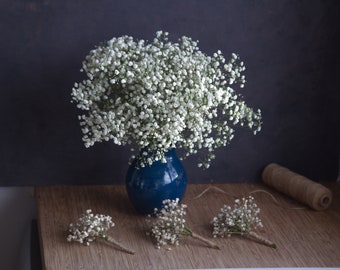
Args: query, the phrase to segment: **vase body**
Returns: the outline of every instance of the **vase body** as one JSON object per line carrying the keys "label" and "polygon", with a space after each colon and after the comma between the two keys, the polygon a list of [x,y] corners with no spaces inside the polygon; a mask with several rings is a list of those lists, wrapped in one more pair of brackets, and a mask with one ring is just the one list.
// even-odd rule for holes
{"label": "vase body", "polygon": [[180,201],[183,197],[186,189],[187,179],[186,173],[181,161],[179,159],[176,154],[175,149],[172,149],[165,154],[166,162],[165,164],[160,161],[155,161],[152,165],[139,168],[136,168],[137,160],[134,160],[128,169],[126,177],[126,187],[128,196],[136,211],[142,214],[152,214],[155,208],[161,209],[162,201],[166,199],[175,199],[179,197]]}

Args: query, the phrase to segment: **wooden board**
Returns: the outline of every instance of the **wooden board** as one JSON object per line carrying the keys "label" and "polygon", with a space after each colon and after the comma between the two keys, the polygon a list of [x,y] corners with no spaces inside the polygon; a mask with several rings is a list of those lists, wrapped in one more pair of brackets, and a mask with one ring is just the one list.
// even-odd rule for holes
{"label": "wooden board", "polygon": [[[144,216],[137,214],[129,203],[124,186],[68,186],[36,187],[35,193],[38,212],[38,221],[43,262],[43,267],[50,270],[55,269],[172,269],[262,267],[340,267],[340,183],[326,183],[333,190],[334,200],[329,210],[317,212],[308,208],[300,210],[290,208],[302,205],[288,198],[261,184],[238,184],[234,183],[215,185],[189,185],[183,202],[188,205],[187,222],[193,231],[217,242],[221,249],[217,250],[206,247],[193,239],[186,239],[181,244],[170,251],[156,248],[153,241],[146,233],[148,227]],[[268,191],[277,198],[281,206],[276,205],[268,194],[261,192],[252,194],[261,210],[260,216],[264,226],[258,233],[276,243],[278,249],[273,249],[242,237],[235,236],[216,240],[212,238],[210,221],[219,211],[223,204],[233,204],[235,197],[247,195],[252,191],[261,189]],[[86,209],[92,209],[94,213],[100,213],[112,216],[116,226],[110,231],[110,235],[120,242],[135,250],[136,254],[132,255],[125,253],[102,241],[95,242],[88,247],[77,243],[70,243],[66,241],[68,226],[71,222],[75,222]],[[203,191],[207,191],[203,195],[199,196]],[[216,187],[225,191],[218,191]]]}

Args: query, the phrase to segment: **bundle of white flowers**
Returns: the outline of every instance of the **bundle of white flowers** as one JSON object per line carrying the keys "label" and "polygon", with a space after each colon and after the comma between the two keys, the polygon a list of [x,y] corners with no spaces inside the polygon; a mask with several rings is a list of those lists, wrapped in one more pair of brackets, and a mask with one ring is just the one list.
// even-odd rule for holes
{"label": "bundle of white flowers", "polygon": [[253,196],[248,196],[247,198],[237,199],[235,201],[234,208],[227,205],[224,205],[219,214],[215,217],[213,219],[211,223],[213,224],[213,234],[214,238],[227,236],[229,237],[234,234],[242,235],[247,237],[252,238],[262,243],[271,247],[276,248],[276,244],[264,238],[252,230],[258,227],[263,227],[262,221],[258,216],[260,209],[255,202]]}
{"label": "bundle of white flowers", "polygon": [[189,236],[201,241],[210,247],[217,249],[220,249],[216,244],[209,240],[197,234],[190,229],[186,224],[185,218],[187,205],[179,203],[179,198],[172,200],[168,199],[163,201],[163,205],[161,209],[155,209],[154,214],[156,218],[152,220],[150,215],[147,221],[151,223],[151,234],[156,240],[156,244],[158,248],[162,247],[166,247],[170,250],[171,248],[168,246],[175,245],[179,245],[179,241],[185,237]]}
{"label": "bundle of white flowers", "polygon": [[112,140],[117,145],[133,144],[132,148],[138,150],[142,159],[140,165],[151,164],[159,159],[165,162],[164,153],[173,148],[183,148],[183,158],[196,153],[198,149],[205,149],[207,154],[200,166],[209,167],[210,162],[214,157],[214,149],[226,145],[233,137],[234,131],[233,126],[237,124],[248,127],[256,133],[261,129],[261,112],[248,107],[232,87],[238,85],[243,88],[245,81],[245,76],[241,74],[245,69],[244,63],[240,61],[238,55],[232,54],[231,59],[227,61],[219,50],[211,56],[202,53],[197,46],[198,42],[184,36],[177,43],[169,42],[167,32],[158,31],[153,41],[149,43],[143,40],[136,41],[130,35],[112,39],[91,51],[84,61],[82,71],[86,73],[87,79],[75,84],[72,90],[72,102],[76,102],[78,108],[85,111],[79,118],[83,134],[83,140],[87,148],[97,142]]}
{"label": "bundle of white flowers", "polygon": [[126,252],[133,254],[136,253],[130,249],[125,247],[110,236],[108,235],[107,231],[116,225],[112,221],[112,217],[106,215],[98,214],[94,215],[91,209],[88,209],[79,219],[77,223],[71,223],[69,226],[69,231],[70,233],[67,238],[68,242],[75,241],[89,246],[95,239],[99,238],[103,239],[114,244],[121,249]]}

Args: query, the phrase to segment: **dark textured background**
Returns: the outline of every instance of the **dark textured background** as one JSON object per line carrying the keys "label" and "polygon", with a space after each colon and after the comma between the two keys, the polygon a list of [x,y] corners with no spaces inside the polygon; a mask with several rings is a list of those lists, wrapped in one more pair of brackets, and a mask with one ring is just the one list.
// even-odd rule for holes
{"label": "dark textured background", "polygon": [[156,30],[170,31],[170,39],[175,40],[184,34],[200,41],[199,47],[209,55],[220,48],[226,57],[233,52],[238,52],[247,65],[246,77],[248,82],[242,92],[250,106],[263,109],[263,131],[254,137],[248,130],[238,130],[234,139],[228,147],[217,151],[217,158],[209,170],[205,171],[196,168],[194,157],[184,161],[190,182],[258,181],[264,165],[274,161],[318,181],[336,179],[338,173],[340,142],[340,105],[339,92],[340,74],[339,27],[340,1],[307,0],[303,1],[270,0],[244,1],[215,0],[211,1],[185,0],[152,1],[128,0],[123,1],[103,0],[61,0],[57,1],[41,0],[0,0],[0,7],[0,128],[0,186],[60,184],[105,184],[123,182],[127,166],[129,152],[127,147],[118,147],[110,143],[102,143],[88,149],[83,146],[75,106],[70,103],[70,93],[74,82],[83,78],[79,70],[86,54],[100,42],[126,34],[142,39],[152,39]]}

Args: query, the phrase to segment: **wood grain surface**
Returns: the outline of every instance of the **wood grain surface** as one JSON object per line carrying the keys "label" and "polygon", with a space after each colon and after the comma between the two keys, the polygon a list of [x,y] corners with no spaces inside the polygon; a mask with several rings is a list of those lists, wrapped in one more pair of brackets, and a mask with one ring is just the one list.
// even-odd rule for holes
{"label": "wood grain surface", "polygon": [[[44,269],[170,269],[269,267],[340,267],[340,183],[325,183],[332,190],[334,197],[331,207],[324,211],[316,211],[309,208],[297,209],[303,205],[259,183],[239,183],[212,185],[195,184],[189,185],[183,202],[188,205],[186,221],[193,231],[216,242],[220,246],[220,250],[211,249],[194,239],[184,239],[179,246],[175,247],[170,251],[156,248],[154,243],[150,237],[146,235],[148,228],[145,217],[136,213],[128,200],[125,187],[120,185],[106,186],[62,186],[36,187],[35,194],[38,213],[38,221],[43,264]],[[210,222],[224,204],[233,204],[234,198],[248,195],[251,191],[264,190],[269,192],[278,200],[279,205],[275,204],[271,197],[267,193],[261,192],[252,193],[261,210],[260,217],[265,226],[255,232],[271,240],[277,244],[277,249],[273,249],[242,237],[234,236],[222,239],[213,239]],[[110,235],[120,242],[136,251],[134,255],[126,253],[103,241],[99,240],[88,246],[84,246],[78,243],[70,243],[66,241],[69,223],[76,221],[86,209],[92,209],[94,213],[99,213],[112,216],[116,226],[109,231]]]}

